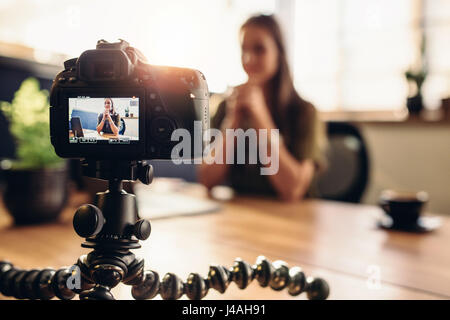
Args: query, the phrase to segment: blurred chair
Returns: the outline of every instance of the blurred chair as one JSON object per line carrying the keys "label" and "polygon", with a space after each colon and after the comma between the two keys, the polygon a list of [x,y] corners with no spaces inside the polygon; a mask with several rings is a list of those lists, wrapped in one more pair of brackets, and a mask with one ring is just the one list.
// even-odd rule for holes
{"label": "blurred chair", "polygon": [[319,176],[317,184],[320,199],[323,199],[359,203],[368,183],[369,173],[369,158],[365,142],[358,129],[354,126],[348,123],[340,122],[327,122],[327,128],[329,147],[327,152],[328,164],[328,168]]}
{"label": "blurred chair", "polygon": [[123,135],[126,129],[126,125],[124,120],[125,119],[121,118],[120,119],[119,134],[122,135]]}
{"label": "blurred chair", "polygon": [[61,71],[62,67],[34,62],[28,60],[8,57],[0,56],[0,101],[12,101],[15,93],[19,88],[22,81],[31,76],[38,80],[42,89],[50,90],[53,80],[57,73]]}
{"label": "blurred chair", "polygon": [[95,112],[80,110],[73,110],[71,116],[72,117],[79,117],[82,124],[82,128],[85,129],[96,130],[98,120],[98,116],[99,114]]}

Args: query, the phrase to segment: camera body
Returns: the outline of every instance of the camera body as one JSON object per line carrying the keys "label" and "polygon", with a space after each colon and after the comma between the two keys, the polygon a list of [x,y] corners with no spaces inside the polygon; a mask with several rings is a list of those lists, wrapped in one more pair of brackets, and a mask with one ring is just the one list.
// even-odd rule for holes
{"label": "camera body", "polygon": [[191,69],[150,65],[142,54],[123,40],[117,43],[109,43],[100,39],[95,50],[87,50],[78,57],[64,62],[64,70],[56,76],[50,94],[50,127],[51,141],[57,154],[64,158],[116,159],[129,160],[152,159],[174,159],[172,149],[180,142],[171,140],[174,131],[180,129],[190,134],[190,152],[176,154],[175,158],[200,158],[207,141],[205,134],[209,128],[209,94],[205,77],[200,71]]}

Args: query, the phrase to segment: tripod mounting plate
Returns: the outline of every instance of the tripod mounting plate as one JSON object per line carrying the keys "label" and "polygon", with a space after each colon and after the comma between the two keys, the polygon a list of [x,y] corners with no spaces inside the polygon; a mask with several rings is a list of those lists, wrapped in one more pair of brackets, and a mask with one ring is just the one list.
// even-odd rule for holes
{"label": "tripod mounting plate", "polygon": [[131,161],[123,160],[102,160],[82,159],[82,167],[83,175],[93,178],[104,180],[121,180],[134,181],[138,180],[147,185],[151,183],[153,178],[153,167],[144,160],[135,160]]}

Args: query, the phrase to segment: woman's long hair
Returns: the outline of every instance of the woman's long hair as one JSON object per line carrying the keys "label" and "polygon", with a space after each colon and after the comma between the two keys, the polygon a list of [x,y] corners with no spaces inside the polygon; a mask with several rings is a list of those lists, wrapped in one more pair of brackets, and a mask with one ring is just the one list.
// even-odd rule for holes
{"label": "woman's long hair", "polygon": [[105,98],[106,101],[107,99],[110,100],[111,104],[111,107],[109,111],[111,115],[112,115],[116,114],[113,101],[112,98]]}
{"label": "woman's long hair", "polygon": [[[108,99],[111,101],[111,107],[109,111],[111,116],[114,117],[113,119],[116,124],[116,125],[120,125],[121,121],[121,118],[119,114],[115,111],[114,104],[112,98],[105,98],[105,100]],[[120,131],[120,126],[119,129]]]}
{"label": "woman's long hair", "polygon": [[289,66],[284,42],[280,26],[273,15],[257,15],[249,18],[241,27],[241,33],[245,27],[254,26],[263,28],[269,32],[276,44],[278,51],[278,70],[271,80],[272,92],[272,99],[271,103],[275,109],[271,111],[274,118],[282,131],[288,121],[288,107],[293,104],[301,106],[312,105],[301,98],[295,90]]}

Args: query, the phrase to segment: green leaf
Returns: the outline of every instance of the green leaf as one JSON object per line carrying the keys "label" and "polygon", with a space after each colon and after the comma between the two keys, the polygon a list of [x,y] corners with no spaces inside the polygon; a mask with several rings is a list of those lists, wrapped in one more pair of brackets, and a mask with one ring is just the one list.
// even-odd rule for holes
{"label": "green leaf", "polygon": [[41,90],[37,79],[33,78],[28,78],[22,82],[11,103],[7,102],[0,102],[0,108],[8,118],[10,122],[10,129],[17,143],[17,148],[16,152],[17,160],[13,161],[12,168],[19,169],[36,169],[61,165],[64,161],[57,156],[50,141],[49,118],[49,98],[47,90]]}

